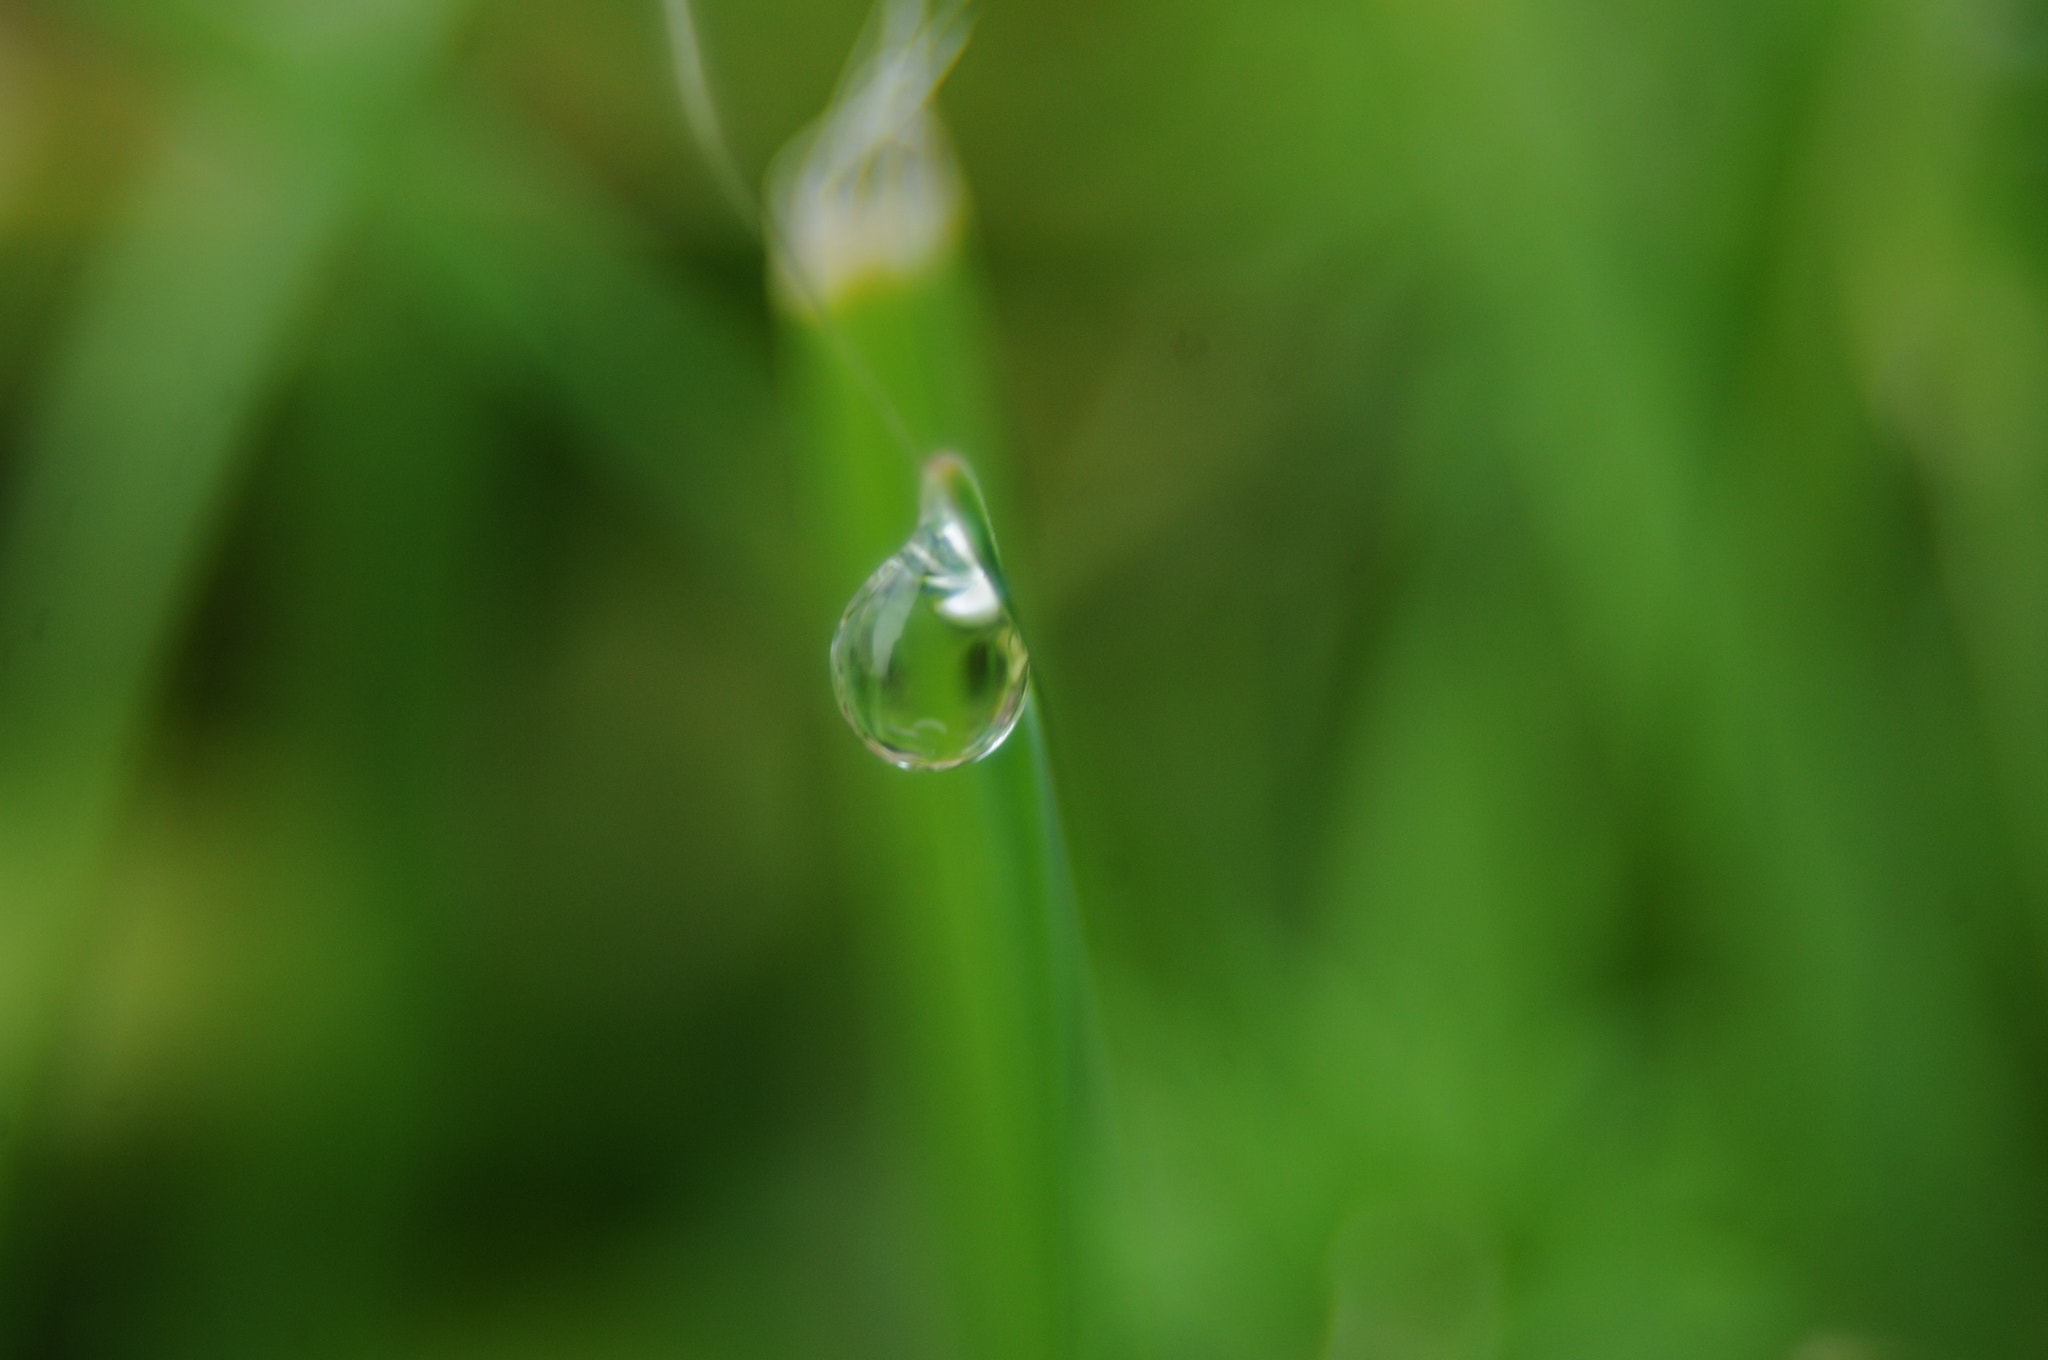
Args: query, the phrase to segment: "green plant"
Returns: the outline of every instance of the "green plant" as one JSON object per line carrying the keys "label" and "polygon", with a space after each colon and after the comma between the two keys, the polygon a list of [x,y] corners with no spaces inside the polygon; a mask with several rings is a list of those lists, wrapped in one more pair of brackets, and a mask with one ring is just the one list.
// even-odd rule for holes
{"label": "green plant", "polygon": [[[1019,695],[1022,726],[1006,745],[1011,715],[992,736],[997,747],[959,768],[907,772],[882,766],[846,742],[838,762],[838,834],[873,917],[877,987],[913,1124],[907,1145],[942,1224],[952,1286],[951,1320],[971,1355],[1029,1360],[1074,1354],[1088,1247],[1083,1193],[1101,1112],[1088,1104],[1086,968],[1038,694]],[[865,580],[935,514],[961,524],[993,582],[999,676],[1026,663],[1007,619],[1008,600],[981,494],[960,455],[999,486],[1006,482],[989,394],[987,349],[972,270],[965,186],[931,99],[966,42],[968,19],[960,4],[930,16],[922,0],[882,0],[828,110],[777,159],[762,218],[796,403],[811,589],[803,617],[821,641]],[[682,88],[705,156],[743,212],[751,207],[720,134],[692,18],[684,0],[671,0]],[[847,720],[860,726],[864,704],[848,700],[845,671],[865,655],[866,632],[834,653]],[[964,640],[906,665],[951,668],[959,662]]]}

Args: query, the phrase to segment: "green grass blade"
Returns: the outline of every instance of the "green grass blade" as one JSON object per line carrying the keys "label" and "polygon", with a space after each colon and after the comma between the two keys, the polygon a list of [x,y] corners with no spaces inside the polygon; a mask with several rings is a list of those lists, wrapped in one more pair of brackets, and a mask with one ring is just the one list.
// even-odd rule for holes
{"label": "green grass blade", "polygon": [[[1036,697],[1007,745],[978,764],[940,774],[906,773],[884,765],[839,731],[842,829],[878,916],[886,994],[894,998],[889,1025],[913,1099],[918,1142],[929,1152],[953,1267],[956,1318],[968,1354],[1021,1359],[1069,1354],[1073,1343],[1075,1242],[1072,1203],[1078,1171],[1081,990],[1085,974]],[[798,390],[811,415],[805,479],[821,586],[807,617],[818,643],[820,718],[836,727],[823,661],[838,608],[909,532],[916,508],[915,469],[867,403],[867,376],[849,372],[842,344],[818,333],[814,320],[791,321]],[[951,263],[908,288],[873,294],[835,314],[852,351],[899,401],[906,422],[935,448],[986,450],[973,397],[980,386],[978,341],[963,323],[961,265]]]}
{"label": "green grass blade", "polygon": [[461,6],[434,2],[343,26],[334,58],[306,78],[304,50],[253,27],[246,37],[273,61],[248,88],[197,84],[180,99],[120,221],[88,276],[25,452],[0,559],[0,1047],[0,1112],[11,1124],[27,1120],[45,1054],[90,929],[82,910],[122,797],[151,696],[234,479],[236,461],[289,352],[291,330],[309,302],[395,103],[407,94]]}
{"label": "green grass blade", "polygon": [[[954,1336],[967,1355],[1032,1360],[1071,1354],[1076,1346],[1077,1188],[1080,1176],[1080,946],[1036,696],[1020,733],[982,762],[943,773],[906,774],[868,757],[848,736],[841,740],[841,829],[877,916],[893,1038],[944,1229]],[[925,460],[951,450],[978,470],[999,542],[1007,490],[990,412],[988,366],[972,278],[960,247],[965,208],[957,170],[926,100],[965,40],[955,11],[926,28],[921,5],[882,7],[831,111],[779,161],[771,189],[769,233],[805,434],[802,478],[817,586],[805,623],[823,653],[841,607],[912,531]]]}
{"label": "green grass blade", "polygon": [[77,914],[124,786],[124,774],[154,682],[289,326],[308,294],[344,203],[343,182],[332,165],[303,159],[275,139],[203,105],[191,108],[171,132],[87,290],[17,491],[0,579],[0,928],[0,1108],[19,1112],[83,928]]}

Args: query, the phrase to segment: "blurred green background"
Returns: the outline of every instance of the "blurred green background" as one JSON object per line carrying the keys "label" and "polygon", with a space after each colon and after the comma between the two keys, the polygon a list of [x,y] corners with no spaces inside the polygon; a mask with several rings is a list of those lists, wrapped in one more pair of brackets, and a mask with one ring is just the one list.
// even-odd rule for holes
{"label": "blurred green background", "polygon": [[[991,0],[941,102],[969,183],[1001,451],[985,451],[1064,808],[1096,988],[1110,1129],[1086,1273],[1094,1353],[1180,1359],[2039,1357],[2048,1350],[2048,10],[2035,0],[1275,0]],[[935,1190],[907,1124],[869,898],[835,846],[845,751],[813,612],[798,427],[759,246],[723,206],[683,127],[656,0],[11,0],[0,8],[0,1353],[30,1357],[941,1357],[955,1355]],[[864,18],[861,0],[702,0],[698,20],[739,163],[750,177],[823,106]]]}

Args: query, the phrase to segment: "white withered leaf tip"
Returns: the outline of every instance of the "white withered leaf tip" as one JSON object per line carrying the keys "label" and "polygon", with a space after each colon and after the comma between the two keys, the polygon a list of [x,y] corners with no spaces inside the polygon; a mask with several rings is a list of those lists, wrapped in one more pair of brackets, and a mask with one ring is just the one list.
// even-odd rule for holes
{"label": "white withered leaf tip", "polygon": [[964,209],[964,186],[931,99],[965,46],[972,23],[963,4],[950,5],[934,18],[923,0],[884,0],[825,115],[782,154],[772,181],[771,208],[781,225],[783,283],[799,306],[829,306],[861,283],[877,276],[911,276],[938,260],[957,234]]}

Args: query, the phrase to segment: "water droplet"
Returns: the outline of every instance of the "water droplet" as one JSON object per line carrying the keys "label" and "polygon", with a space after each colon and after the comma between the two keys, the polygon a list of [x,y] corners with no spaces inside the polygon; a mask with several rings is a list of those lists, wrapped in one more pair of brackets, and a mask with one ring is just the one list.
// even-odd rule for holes
{"label": "water droplet", "polygon": [[835,694],[849,725],[876,754],[903,769],[942,770],[980,759],[1000,747],[1022,715],[1028,691],[1028,654],[1010,613],[981,497],[966,463],[952,454],[939,454],[924,469],[919,523],[902,549],[883,563],[853,596],[832,639],[831,660]]}

